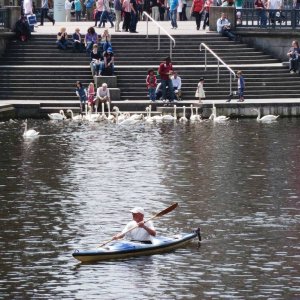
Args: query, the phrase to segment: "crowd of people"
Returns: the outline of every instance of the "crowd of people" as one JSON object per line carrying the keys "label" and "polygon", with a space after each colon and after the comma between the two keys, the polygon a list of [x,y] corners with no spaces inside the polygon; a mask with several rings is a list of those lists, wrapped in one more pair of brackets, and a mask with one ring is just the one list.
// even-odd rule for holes
{"label": "crowd of people", "polygon": [[[126,31],[135,33],[138,21],[142,20],[142,14],[145,10],[155,21],[171,20],[171,29],[178,29],[177,20],[182,21],[187,21],[187,0],[107,0],[65,0],[64,9],[65,7],[66,22],[70,22],[72,14],[77,22],[83,20],[95,22],[95,27],[105,27],[105,22],[110,22],[111,28],[115,27],[115,32],[121,32],[120,24],[123,18],[122,31]],[[203,30],[209,25],[209,8],[214,2],[214,0],[193,0],[192,6],[190,12],[191,16],[195,17],[197,28],[198,30],[200,27],[201,18],[203,17]],[[43,25],[44,19],[47,18],[55,25],[55,20],[48,14],[49,8],[52,4],[52,0],[50,5],[47,0],[42,0],[41,13],[41,25]],[[23,0],[25,6],[33,6],[32,0]],[[31,11],[34,12],[34,7]]]}
{"label": "crowd of people", "polygon": [[74,33],[69,36],[67,32],[65,27],[62,27],[58,33],[56,43],[58,49],[63,50],[71,49],[75,52],[85,52],[90,58],[90,65],[92,70],[93,76],[98,76],[105,75],[109,76],[114,75],[114,54],[111,41],[111,36],[108,29],[104,29],[103,33],[100,35],[98,35],[93,27],[89,27],[85,35],[80,34],[80,28],[76,28]]}

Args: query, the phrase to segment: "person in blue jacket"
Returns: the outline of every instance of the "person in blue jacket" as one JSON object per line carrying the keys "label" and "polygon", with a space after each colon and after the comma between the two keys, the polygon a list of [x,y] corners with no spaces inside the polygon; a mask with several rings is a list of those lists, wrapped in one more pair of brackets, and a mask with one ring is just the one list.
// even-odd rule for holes
{"label": "person in blue jacket", "polygon": [[238,86],[238,92],[239,100],[236,102],[244,102],[244,95],[245,85],[245,81],[241,70],[237,71],[237,76],[238,80],[237,78]]}
{"label": "person in blue jacket", "polygon": [[86,89],[85,89],[80,81],[77,81],[76,84],[76,91],[75,89],[76,94],[79,98],[80,102],[80,105],[81,113],[85,111],[85,107],[87,98],[87,93]]}

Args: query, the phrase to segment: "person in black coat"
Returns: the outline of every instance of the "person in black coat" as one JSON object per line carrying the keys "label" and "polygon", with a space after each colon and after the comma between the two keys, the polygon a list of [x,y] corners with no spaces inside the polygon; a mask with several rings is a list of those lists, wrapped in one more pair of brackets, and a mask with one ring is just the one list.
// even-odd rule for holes
{"label": "person in black coat", "polygon": [[31,36],[31,33],[29,24],[26,17],[25,16],[21,16],[19,20],[16,22],[15,27],[15,31],[17,39],[18,39],[23,42],[28,40]]}

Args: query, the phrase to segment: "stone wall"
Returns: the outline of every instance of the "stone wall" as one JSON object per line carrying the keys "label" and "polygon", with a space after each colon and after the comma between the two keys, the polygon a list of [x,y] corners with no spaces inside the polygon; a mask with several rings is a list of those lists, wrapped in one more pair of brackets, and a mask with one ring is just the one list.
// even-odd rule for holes
{"label": "stone wall", "polygon": [[14,37],[14,33],[10,32],[0,32],[0,56],[4,56],[3,55],[6,49],[7,44],[12,37]]}
{"label": "stone wall", "polygon": [[234,27],[236,20],[235,8],[231,7],[212,6],[210,9],[210,19],[209,21],[210,25],[209,27],[211,31],[217,31],[216,23],[220,16],[223,11],[227,16],[227,18],[231,23],[232,30],[236,30],[236,32],[239,36],[241,41],[256,49],[261,50],[266,53],[271,55],[276,58],[282,61],[287,61],[288,59],[286,54],[291,46],[292,41],[296,40],[300,41],[300,32],[295,30],[289,29],[268,29],[252,28]]}
{"label": "stone wall", "polygon": [[297,40],[300,41],[300,33],[294,32],[296,31],[272,30],[262,32],[257,30],[256,32],[241,30],[236,31],[241,37],[242,42],[247,44],[250,46],[263,51],[264,52],[269,54],[282,61],[288,61],[287,54],[293,40]]}

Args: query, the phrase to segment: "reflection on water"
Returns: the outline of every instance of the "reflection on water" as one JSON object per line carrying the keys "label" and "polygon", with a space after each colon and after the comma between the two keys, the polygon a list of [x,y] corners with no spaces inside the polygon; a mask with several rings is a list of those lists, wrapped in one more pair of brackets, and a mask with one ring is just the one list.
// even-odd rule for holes
{"label": "reflection on water", "polygon": [[[226,124],[213,124],[209,122],[198,124],[162,124],[157,126],[141,124],[129,127],[97,124],[78,124],[70,122],[29,121],[31,127],[40,132],[39,138],[25,141],[22,136],[21,122],[0,124],[0,222],[2,230],[0,236],[0,299],[231,299],[298,299],[300,294],[299,250],[300,192],[299,176],[300,119],[283,119],[273,124],[259,124],[254,120],[231,121]],[[74,249],[95,247],[121,229],[131,217],[129,211],[134,206],[139,205],[145,207],[148,217],[176,201],[180,206],[171,213],[154,222],[160,234],[170,234],[189,231],[201,225],[203,241],[199,250],[196,241],[185,248],[167,254],[116,261],[80,265],[71,256]]]}

